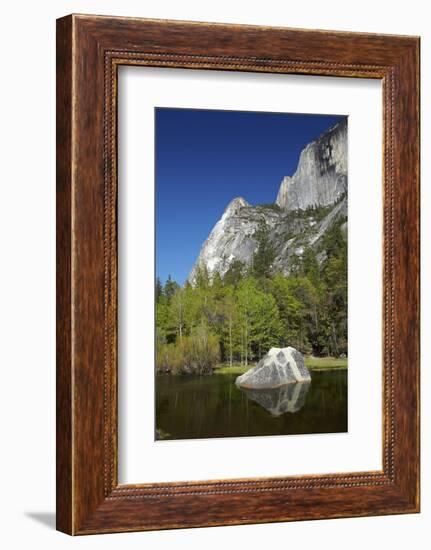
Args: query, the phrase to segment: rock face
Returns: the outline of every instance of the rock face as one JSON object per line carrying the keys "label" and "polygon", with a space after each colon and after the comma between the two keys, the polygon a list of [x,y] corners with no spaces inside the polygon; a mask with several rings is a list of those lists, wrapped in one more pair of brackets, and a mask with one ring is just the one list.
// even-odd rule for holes
{"label": "rock face", "polygon": [[[230,202],[223,215],[212,230],[208,238],[203,245],[197,261],[193,267],[189,277],[189,281],[193,282],[195,278],[197,269],[199,265],[205,265],[210,275],[216,272],[224,275],[234,259],[238,259],[246,263],[251,257],[256,247],[256,244],[251,237],[256,230],[258,220],[252,219],[254,210],[252,206],[242,197],[237,197]],[[244,210],[245,216],[242,215]]]}
{"label": "rock face", "polygon": [[293,176],[286,176],[282,181],[275,203],[282,208],[290,211],[295,210],[304,210],[313,206],[326,206],[335,202],[347,191],[347,118],[329,130],[317,140],[309,144],[301,153],[297,169]]}
{"label": "rock face", "polygon": [[300,410],[304,405],[306,400],[306,396],[310,387],[310,382],[296,382],[298,383],[289,384],[273,389],[251,389],[241,388],[244,393],[250,400],[254,401],[267,410],[272,416],[279,416],[286,413],[294,413]]}
{"label": "rock face", "polygon": [[283,179],[275,204],[251,206],[242,196],[232,200],[202,246],[200,253],[189,275],[189,283],[194,284],[198,267],[205,266],[210,276],[219,273],[223,278],[235,260],[249,266],[258,247],[256,233],[263,223],[268,232],[268,237],[276,253],[275,259],[271,269],[288,275],[307,247],[311,247],[320,263],[325,260],[324,237],[334,225],[343,225],[343,231],[347,235],[347,121],[342,121],[304,149],[301,154],[297,170],[292,177],[287,176]]}
{"label": "rock face", "polygon": [[311,381],[310,373],[305,365],[303,357],[299,351],[292,347],[285,348],[273,348],[260,360],[258,364],[236,379],[236,384],[242,388],[255,389],[272,389],[298,382],[307,382]]}

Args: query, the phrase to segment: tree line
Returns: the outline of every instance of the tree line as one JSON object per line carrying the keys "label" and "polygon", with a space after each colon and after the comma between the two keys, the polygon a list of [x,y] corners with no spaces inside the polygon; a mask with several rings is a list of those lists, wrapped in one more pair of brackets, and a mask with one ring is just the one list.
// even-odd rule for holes
{"label": "tree line", "polygon": [[295,258],[289,276],[274,270],[275,252],[268,235],[265,224],[261,224],[255,236],[258,246],[249,266],[235,260],[222,278],[218,273],[211,277],[204,265],[198,267],[194,284],[186,282],[182,287],[169,276],[164,285],[156,278],[156,369],[176,373],[210,373],[217,363],[249,365],[263,356],[272,347],[293,346],[305,354],[338,356],[347,353],[347,247],[340,225],[334,225],[322,239],[319,249],[325,251],[326,258],[319,264],[316,258],[316,250],[305,248],[302,255]]}

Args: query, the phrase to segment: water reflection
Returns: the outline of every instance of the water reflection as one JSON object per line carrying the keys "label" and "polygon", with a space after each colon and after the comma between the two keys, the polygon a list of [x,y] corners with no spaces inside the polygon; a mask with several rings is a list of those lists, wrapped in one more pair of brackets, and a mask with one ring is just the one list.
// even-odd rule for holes
{"label": "water reflection", "polygon": [[251,400],[256,402],[264,408],[274,416],[279,416],[288,412],[293,413],[297,412],[304,406],[307,394],[311,383],[308,381],[288,384],[275,389],[252,389],[240,388],[243,393]]}
{"label": "water reflection", "polygon": [[347,371],[319,372],[315,371],[311,384],[295,383],[276,390],[240,390],[235,383],[237,375],[225,374],[218,374],[211,376],[177,376],[166,374],[156,375],[156,439],[183,439],[228,437],[347,432]]}

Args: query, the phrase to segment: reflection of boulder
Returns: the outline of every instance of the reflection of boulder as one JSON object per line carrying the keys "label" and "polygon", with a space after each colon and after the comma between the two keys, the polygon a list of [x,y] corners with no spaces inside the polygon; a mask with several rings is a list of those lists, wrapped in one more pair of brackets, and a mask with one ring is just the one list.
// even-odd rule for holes
{"label": "reflection of boulder", "polygon": [[279,416],[287,412],[294,413],[298,411],[304,406],[307,393],[310,386],[310,382],[299,382],[297,383],[287,384],[278,388],[272,389],[241,389],[249,399],[256,402],[264,408],[274,416]]}
{"label": "reflection of boulder", "polygon": [[277,388],[292,383],[310,381],[311,379],[309,372],[304,362],[303,356],[299,351],[292,347],[285,348],[273,348],[260,360],[258,364],[236,379],[236,384],[243,388],[261,389],[270,388]]}

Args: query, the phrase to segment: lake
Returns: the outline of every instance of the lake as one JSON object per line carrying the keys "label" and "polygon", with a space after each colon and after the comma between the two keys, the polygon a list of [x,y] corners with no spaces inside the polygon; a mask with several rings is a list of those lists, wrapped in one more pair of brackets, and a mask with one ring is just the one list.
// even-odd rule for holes
{"label": "lake", "polygon": [[291,384],[275,390],[240,390],[235,384],[236,374],[215,374],[208,376],[180,376],[160,374],[156,376],[156,427],[162,439],[184,439],[273,435],[347,432],[347,370],[311,371],[312,382]]}

